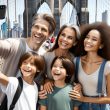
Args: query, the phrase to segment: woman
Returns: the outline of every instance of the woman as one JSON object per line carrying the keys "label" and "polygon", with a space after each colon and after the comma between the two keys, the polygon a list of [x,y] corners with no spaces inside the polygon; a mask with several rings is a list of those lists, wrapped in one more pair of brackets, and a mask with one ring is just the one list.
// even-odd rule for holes
{"label": "woman", "polygon": [[[83,26],[81,33],[82,33],[81,36],[82,36],[80,40],[78,46],[81,48],[78,48],[80,54],[79,61],[78,73],[77,74],[79,83],[82,85],[82,89],[83,95],[77,91],[74,90],[70,92],[70,97],[75,98],[80,101],[87,102],[89,103],[83,103],[81,106],[80,110],[87,110],[92,108],[92,110],[105,110],[105,105],[104,105],[101,103],[110,103],[110,60],[110,52],[109,48],[110,40],[110,28],[107,24],[101,23],[93,23],[95,24],[87,25]],[[102,65],[105,60],[106,60],[102,75],[102,77],[101,78],[100,69],[102,68],[101,64]],[[99,93],[99,84],[100,84],[102,83],[102,87],[100,95]],[[97,103],[101,104],[102,104],[102,105],[98,105]],[[102,78],[103,77],[103,80],[100,80]],[[94,104],[91,103],[96,103]],[[100,79],[98,78],[100,77]],[[102,82],[100,83],[98,82]]]}
{"label": "woman", "polygon": [[[44,53],[44,57],[46,62],[46,69],[45,74],[46,72],[46,76],[48,79],[52,79],[52,76],[50,72],[51,68],[50,66],[53,60],[56,56],[64,56],[70,59],[71,60],[73,60],[75,53],[75,51],[76,45],[80,36],[80,32],[78,27],[75,25],[67,24],[63,26],[62,26],[58,34],[55,45],[54,46],[50,51],[45,54]],[[46,80],[48,83],[45,82],[44,89],[48,91],[46,92],[51,92],[53,90],[51,85],[53,84],[51,83]]]}

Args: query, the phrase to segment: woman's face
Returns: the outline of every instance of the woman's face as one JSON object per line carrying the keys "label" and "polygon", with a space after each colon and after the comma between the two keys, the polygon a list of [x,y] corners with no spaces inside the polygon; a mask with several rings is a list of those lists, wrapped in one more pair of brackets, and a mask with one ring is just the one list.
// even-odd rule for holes
{"label": "woman's face", "polygon": [[94,30],[89,31],[89,32],[84,40],[84,47],[85,51],[90,52],[90,51],[93,52],[97,52],[102,46],[101,41],[100,32],[99,31],[94,29]]}
{"label": "woman's face", "polygon": [[68,50],[76,43],[76,34],[75,30],[72,29],[68,27],[64,28],[59,37],[58,42],[59,48],[63,49]]}

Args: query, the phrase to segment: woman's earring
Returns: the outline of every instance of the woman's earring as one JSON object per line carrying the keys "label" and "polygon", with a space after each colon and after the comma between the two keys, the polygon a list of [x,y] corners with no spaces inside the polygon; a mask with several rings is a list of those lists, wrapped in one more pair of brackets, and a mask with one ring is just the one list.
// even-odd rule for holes
{"label": "woman's earring", "polygon": [[100,49],[102,49],[101,45],[99,48]]}
{"label": "woman's earring", "polygon": [[76,42],[72,45],[74,46],[78,43]]}
{"label": "woman's earring", "polygon": [[101,49],[105,46],[101,45],[100,44],[99,49]]}

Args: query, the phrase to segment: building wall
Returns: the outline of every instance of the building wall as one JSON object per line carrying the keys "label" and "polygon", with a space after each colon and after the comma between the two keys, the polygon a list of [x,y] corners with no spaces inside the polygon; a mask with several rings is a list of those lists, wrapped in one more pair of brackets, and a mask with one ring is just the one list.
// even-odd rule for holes
{"label": "building wall", "polygon": [[[47,2],[50,7],[50,8],[52,12],[55,17],[57,25],[57,27],[55,33],[56,34],[57,34],[59,29],[59,25],[58,25],[60,21],[59,19],[60,19],[61,12],[63,8],[66,3],[67,0],[27,0],[29,2],[27,3],[26,4],[26,0],[25,0],[25,10],[23,15],[24,17],[24,36],[28,37],[29,36],[30,36],[31,29],[32,19],[33,16],[37,11],[41,4],[45,1]],[[87,1],[89,0],[68,0],[69,2],[73,4],[77,11],[78,16],[79,20],[79,23],[82,24],[87,23],[88,21],[89,14],[87,10],[84,10],[83,11],[80,9],[84,8],[86,9],[87,7]]]}

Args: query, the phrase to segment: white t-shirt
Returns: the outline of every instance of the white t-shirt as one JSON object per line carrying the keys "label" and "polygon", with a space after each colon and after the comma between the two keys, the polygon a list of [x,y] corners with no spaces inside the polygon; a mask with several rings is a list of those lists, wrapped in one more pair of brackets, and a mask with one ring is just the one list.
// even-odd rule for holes
{"label": "white t-shirt", "polygon": [[[36,106],[38,99],[38,88],[36,84],[34,82],[34,85],[31,85],[27,83],[23,80],[23,89],[19,98],[15,106],[14,110],[36,110]],[[9,85],[8,83],[7,87],[1,86],[1,87],[3,91],[4,92],[5,92],[8,97],[8,110],[10,106],[10,104],[11,104],[17,88],[18,86],[18,79],[15,77],[9,77]]]}
{"label": "white t-shirt", "polygon": [[[93,73],[89,75],[85,73],[85,72],[82,67],[81,62],[80,60],[78,71],[78,79],[81,84],[83,89],[83,93],[86,95],[91,96],[98,96],[97,89],[98,80],[98,76],[100,68],[100,67]],[[105,95],[106,95],[106,74],[107,76],[110,72],[110,63],[106,62],[104,69],[103,81],[102,86],[102,94]],[[75,58],[74,63],[76,60]]]}

